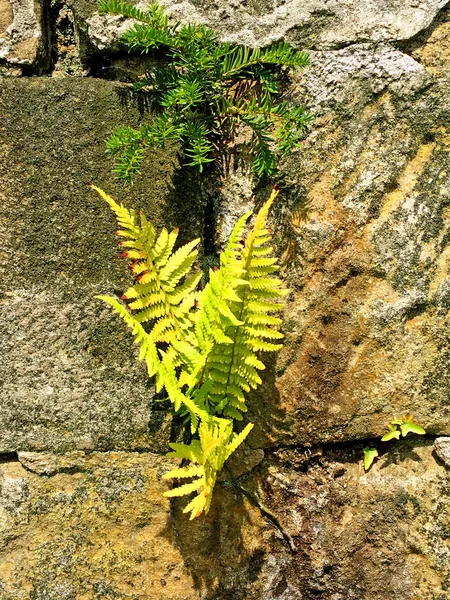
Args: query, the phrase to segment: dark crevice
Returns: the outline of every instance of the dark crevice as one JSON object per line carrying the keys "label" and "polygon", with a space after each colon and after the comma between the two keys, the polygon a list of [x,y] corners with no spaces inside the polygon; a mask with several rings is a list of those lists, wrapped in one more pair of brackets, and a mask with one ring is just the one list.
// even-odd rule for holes
{"label": "dark crevice", "polygon": [[0,453],[0,464],[19,462],[19,460],[17,452],[9,452],[5,453]]}
{"label": "dark crevice", "polygon": [[[345,459],[346,462],[355,463],[360,461],[362,457],[362,449],[367,446],[377,446],[377,449],[383,454],[387,453],[397,447],[406,445],[410,446],[415,444],[432,446],[436,438],[445,436],[447,434],[428,434],[415,437],[409,436],[394,442],[381,442],[380,437],[373,437],[351,440],[321,443],[309,446],[302,444],[286,444],[268,447],[265,448],[266,453],[271,453],[280,459],[284,451],[297,453],[301,458],[298,463],[299,471],[304,468],[305,463],[310,464],[323,461],[330,462],[335,461],[339,462]],[[291,468],[296,469],[296,465],[291,462]]]}
{"label": "dark crevice", "polygon": [[418,301],[408,308],[406,310],[404,314],[406,320],[411,320],[418,316],[422,315],[429,307],[429,302],[425,301]]}
{"label": "dark crevice", "polygon": [[57,70],[71,76],[82,75],[86,74],[83,69],[79,59],[79,44],[77,39],[75,21],[74,15],[72,9],[62,0],[50,0],[48,11],[50,20],[50,24],[49,31],[50,35],[51,71]]}
{"label": "dark crevice", "polygon": [[[368,437],[350,440],[343,440],[331,442],[323,442],[312,445],[300,444],[278,444],[271,446],[265,446],[261,448],[268,452],[275,452],[285,450],[302,452],[306,455],[311,456],[317,450],[322,451],[322,455],[337,450],[349,450],[376,443],[380,443],[380,438],[374,437]],[[106,449],[108,450],[100,449],[89,450],[84,452],[87,457],[93,454],[106,454],[119,452],[133,454],[146,454],[165,455],[164,451],[159,452],[148,448],[136,448],[130,449],[118,448]],[[450,437],[450,433],[443,432],[441,433],[428,433],[415,439],[421,441],[428,441],[430,446],[436,439],[442,437]],[[38,451],[24,449],[23,452],[28,452],[36,454],[59,456],[64,456],[73,452],[78,451],[74,449],[63,452],[54,452],[50,449]],[[181,420],[174,419],[176,421],[172,427],[171,441],[179,440],[182,434],[183,428]],[[13,462],[21,462],[18,456],[18,452],[10,452],[0,453],[0,463]],[[398,443],[414,439],[408,436],[407,438],[401,439]],[[258,450],[258,447],[252,447],[253,450]]]}
{"label": "dark crevice", "polygon": [[88,468],[84,468],[80,466],[64,467],[55,467],[54,469],[42,472],[37,469],[33,468],[25,463],[21,461],[19,461],[24,469],[29,472],[42,477],[53,477],[60,474],[67,474],[71,475],[79,473],[86,473],[92,470]]}
{"label": "dark crevice", "polygon": [[320,46],[313,45],[310,47],[305,47],[304,50],[308,52],[308,51],[321,52],[334,52],[353,47],[354,46],[356,47],[363,44],[372,44],[373,46],[384,45],[388,45],[389,41],[388,40],[381,42],[375,41],[369,38],[362,38],[355,40],[342,42],[338,42],[328,45],[324,46]]}
{"label": "dark crevice", "polygon": [[[203,178],[200,179],[200,185],[203,198],[203,241],[204,263],[205,279],[208,278],[209,269],[219,266],[219,250],[217,247],[217,231],[220,207],[220,191],[218,182],[220,179],[217,174],[212,172],[209,179],[210,183],[215,182],[207,188],[203,182]],[[206,174],[205,179],[209,176]]]}

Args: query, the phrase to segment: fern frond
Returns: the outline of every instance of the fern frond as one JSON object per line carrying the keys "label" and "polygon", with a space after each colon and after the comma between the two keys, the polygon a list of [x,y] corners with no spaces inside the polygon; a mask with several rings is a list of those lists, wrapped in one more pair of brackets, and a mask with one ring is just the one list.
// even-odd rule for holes
{"label": "fern frond", "polygon": [[200,243],[200,238],[196,238],[179,249],[166,261],[160,272],[160,279],[166,283],[168,288],[175,289],[176,286],[181,278],[185,276],[189,271],[198,254],[198,250],[193,250]]}
{"label": "fern frond", "polygon": [[194,482],[182,485],[164,493],[165,497],[174,497],[187,495],[195,491],[204,486],[203,478],[199,478]]}
{"label": "fern frond", "polygon": [[[150,323],[149,338],[154,342],[160,341],[162,337],[169,347],[174,340],[184,338],[186,329],[193,325],[188,313],[194,309],[195,298],[191,294],[200,279],[200,273],[189,277],[191,268],[198,253],[195,248],[199,243],[199,238],[172,252],[178,235],[177,229],[170,232],[164,227],[158,236],[154,227],[141,212],[139,222],[135,211],[126,209],[97,187],[92,186],[109,205],[116,215],[120,229],[117,233],[121,236],[125,233],[125,241],[120,244],[131,249],[123,254],[125,258],[135,261],[132,266],[132,271],[137,277],[137,283],[126,291],[123,298],[130,301],[127,308],[133,312],[133,321],[141,327],[143,323]],[[182,404],[184,399],[172,390],[172,401],[178,405]]]}
{"label": "fern frond", "polygon": [[126,308],[119,303],[116,299],[108,296],[99,295],[94,297],[101,300],[102,300],[112,306],[113,308],[131,329],[135,338],[135,342],[140,343],[141,347],[139,356],[139,360],[146,360],[149,377],[151,377],[157,374],[160,364],[155,344],[139,322],[128,312]]}
{"label": "fern frond", "polygon": [[168,452],[166,456],[170,458],[179,458],[188,460],[197,464],[202,464],[202,450],[200,442],[197,440],[195,440],[189,445],[177,443],[169,443],[169,446],[172,448],[173,452]]}
{"label": "fern frond", "polygon": [[[192,463],[172,470],[164,478],[193,479],[165,493],[168,498],[196,494],[183,510],[191,513],[191,519],[208,512],[217,476],[225,461],[243,441],[254,425],[249,424],[238,434],[233,433],[233,420],[241,420],[246,408],[244,392],[257,388],[262,382],[259,372],[266,368],[258,352],[278,350],[281,346],[271,342],[284,336],[273,327],[280,324],[280,318],[268,314],[279,309],[284,305],[271,301],[287,294],[282,282],[272,276],[277,269],[276,258],[269,257],[271,233],[265,226],[268,212],[277,192],[263,205],[245,239],[243,235],[251,213],[244,214],[235,225],[220,260],[220,268],[211,270],[209,281],[201,293],[195,292],[201,275],[189,273],[197,254],[198,238],[174,251],[179,230],[168,231],[165,227],[158,233],[142,212],[139,216],[98,188],[92,186],[109,205],[116,215],[119,226],[118,236],[125,238],[120,244],[128,250],[121,256],[134,260],[131,270],[138,281],[126,291],[122,299],[128,302],[127,308],[110,296],[97,296],[112,307],[131,329],[140,348],[139,358],[146,361],[149,375],[156,375],[156,393],[164,389],[176,412],[191,423],[192,444],[170,444],[172,451],[168,455]],[[141,323],[148,323],[148,331]]]}
{"label": "fern frond", "polygon": [[197,465],[193,464],[185,467],[174,469],[162,475],[162,479],[175,478],[179,479],[183,478],[198,477],[204,475],[204,469],[202,465]]}
{"label": "fern frond", "polygon": [[237,302],[229,302],[229,307],[241,325],[223,323],[223,335],[233,342],[225,344],[218,342],[212,350],[205,367],[205,377],[209,377],[216,383],[212,387],[209,397],[210,404],[217,412],[237,419],[240,410],[244,403],[243,392],[260,386],[261,380],[257,372],[264,366],[255,353],[261,351],[275,351],[282,347],[266,340],[282,339],[284,335],[272,328],[280,322],[274,317],[266,318],[267,313],[283,308],[282,304],[270,302],[287,294],[280,280],[269,276],[276,268],[276,258],[261,258],[258,252],[266,249],[271,236],[266,227],[266,221],[269,209],[277,194],[275,190],[270,198],[259,211],[253,227],[249,232],[243,248],[239,251],[240,255],[235,257],[240,269],[241,284],[236,286],[234,291],[241,301]]}
{"label": "fern frond", "polygon": [[247,437],[250,432],[253,428],[254,424],[250,423],[238,434],[234,434],[231,439],[227,446],[227,458],[240,446]]}
{"label": "fern frond", "polygon": [[193,482],[176,487],[164,494],[167,497],[178,497],[188,495],[194,492],[198,491],[197,495],[188,503],[183,512],[191,512],[191,519],[198,517],[202,512],[208,513],[217,476],[227,459],[245,439],[253,427],[251,423],[246,426],[240,434],[234,434],[232,430],[232,422],[228,419],[217,419],[211,423],[202,422],[199,428],[199,440],[195,440],[190,446],[182,444],[170,444],[174,451],[167,456],[188,459],[194,464],[170,471],[163,476],[163,478],[179,478],[196,477]]}

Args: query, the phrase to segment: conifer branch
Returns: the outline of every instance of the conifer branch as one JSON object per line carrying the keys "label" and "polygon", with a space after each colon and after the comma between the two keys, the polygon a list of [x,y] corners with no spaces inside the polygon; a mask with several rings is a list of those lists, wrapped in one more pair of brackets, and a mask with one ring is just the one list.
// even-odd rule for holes
{"label": "conifer branch", "polygon": [[155,2],[143,11],[124,1],[118,0],[101,0],[100,9],[102,13],[120,14],[136,21],[122,37],[122,41],[129,51],[144,55],[155,50],[164,54],[166,65],[155,68],[134,85],[134,89],[151,96],[155,103],[162,111],[144,131],[119,126],[107,141],[107,150],[117,155],[115,172],[119,178],[131,181],[134,174],[139,173],[142,158],[149,147],[162,146],[169,138],[180,142],[185,156],[185,164],[198,168],[200,172],[213,161],[221,140],[232,138],[237,120],[245,122],[252,128],[254,135],[250,148],[254,158],[253,170],[258,176],[269,175],[275,171],[278,158],[299,146],[312,117],[306,110],[289,106],[286,102],[275,102],[280,95],[279,76],[282,70],[305,69],[309,63],[309,54],[291,48],[283,41],[266,48],[252,48],[218,42],[215,33],[205,25],[191,24],[185,25],[171,24],[162,7]]}

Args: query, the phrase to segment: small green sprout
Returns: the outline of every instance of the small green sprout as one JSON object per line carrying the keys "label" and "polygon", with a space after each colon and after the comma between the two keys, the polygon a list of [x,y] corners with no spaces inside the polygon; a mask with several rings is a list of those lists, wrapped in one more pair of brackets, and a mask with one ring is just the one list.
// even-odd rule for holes
{"label": "small green sprout", "polygon": [[414,418],[412,414],[408,414],[403,416],[401,420],[395,417],[394,418],[389,425],[389,431],[381,439],[381,441],[389,441],[394,438],[399,439],[401,434],[404,438],[409,433],[415,433],[420,435],[424,435],[426,433],[424,429],[414,421]]}
{"label": "small green sprout", "polygon": [[[381,439],[382,442],[386,442],[395,439],[399,440],[401,436],[405,437],[409,433],[413,433],[423,435],[426,433],[424,429],[414,421],[414,418],[412,414],[406,414],[401,419],[394,417],[388,427],[388,431]],[[364,458],[364,467],[365,471],[369,470],[375,458],[379,456],[376,448],[368,447],[363,448]]]}
{"label": "small green sprout", "polygon": [[376,448],[366,447],[363,449],[364,457],[364,468],[367,472],[375,459],[379,456],[377,451]]}

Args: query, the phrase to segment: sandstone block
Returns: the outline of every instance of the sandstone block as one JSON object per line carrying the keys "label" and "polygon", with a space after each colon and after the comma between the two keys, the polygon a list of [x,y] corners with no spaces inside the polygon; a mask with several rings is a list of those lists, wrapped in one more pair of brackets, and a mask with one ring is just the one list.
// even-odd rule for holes
{"label": "sandstone block", "polygon": [[[169,501],[161,495],[169,488],[160,476],[173,465],[161,456],[111,452],[86,455],[80,452],[72,462],[70,457],[47,456],[47,462],[54,466],[45,477],[39,469],[35,470],[29,454],[25,469],[19,462],[0,463],[0,597],[4,600],[29,600],[33,598],[67,600],[74,598],[93,600],[101,596],[140,600],[146,598],[164,598],[168,600],[190,600],[196,597],[193,582],[177,547],[170,523]],[[39,456],[40,465],[45,460]]]}
{"label": "sandstone block", "polygon": [[[273,223],[287,285],[293,290],[284,314],[285,345],[273,363],[272,373],[266,371],[262,391],[252,395],[250,419],[256,423],[250,439],[252,444],[301,443],[309,444],[383,436],[392,417],[412,412],[428,433],[450,433],[448,402],[450,392],[448,311],[449,307],[449,197],[450,149],[447,126],[450,86],[445,72],[438,78],[406,54],[381,44],[376,47],[363,44],[338,50],[312,52],[312,65],[294,84],[291,101],[305,105],[317,116],[302,149],[291,154],[282,166],[285,177],[278,206],[274,207]],[[231,204],[224,204],[225,222],[239,211],[240,196],[236,195]]]}

